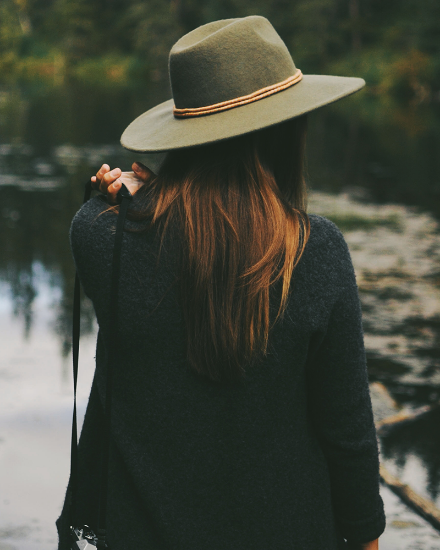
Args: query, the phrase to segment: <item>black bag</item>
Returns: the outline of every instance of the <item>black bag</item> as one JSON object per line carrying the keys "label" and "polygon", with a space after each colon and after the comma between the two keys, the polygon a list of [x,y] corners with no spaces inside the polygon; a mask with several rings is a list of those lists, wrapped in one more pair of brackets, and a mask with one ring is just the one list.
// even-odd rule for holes
{"label": "black bag", "polygon": [[98,542],[98,538],[93,531],[86,525],[81,528],[70,527],[70,532],[72,540],[72,550],[91,550],[97,547]]}

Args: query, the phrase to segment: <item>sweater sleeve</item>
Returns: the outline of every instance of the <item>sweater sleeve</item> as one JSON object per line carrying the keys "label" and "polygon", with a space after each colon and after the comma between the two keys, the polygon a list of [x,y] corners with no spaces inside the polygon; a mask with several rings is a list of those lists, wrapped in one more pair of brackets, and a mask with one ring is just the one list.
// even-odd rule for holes
{"label": "sweater sleeve", "polygon": [[109,277],[113,247],[116,216],[110,212],[105,212],[110,208],[103,196],[98,195],[86,202],[79,210],[73,218],[70,230],[70,243],[76,269],[85,293],[92,301],[104,293],[108,297],[109,289]]}
{"label": "sweater sleeve", "polygon": [[338,291],[328,318],[327,330],[320,337],[309,365],[309,401],[312,420],[319,441],[328,464],[335,520],[342,536],[351,542],[366,542],[377,539],[385,529],[385,517],[382,500],[379,491],[379,460],[377,439],[369,390],[362,326],[362,315],[355,274],[347,244],[339,230],[332,223],[333,229],[333,253],[338,252],[334,263],[337,267]]}

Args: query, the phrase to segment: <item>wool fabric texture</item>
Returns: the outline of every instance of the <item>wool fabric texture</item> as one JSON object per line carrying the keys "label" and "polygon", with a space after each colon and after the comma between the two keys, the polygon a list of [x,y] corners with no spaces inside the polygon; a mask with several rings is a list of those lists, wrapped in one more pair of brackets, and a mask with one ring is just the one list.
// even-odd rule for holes
{"label": "wool fabric texture", "polygon": [[[271,331],[267,356],[249,369],[244,382],[233,385],[219,385],[195,374],[186,363],[184,322],[178,299],[178,251],[172,239],[166,239],[159,263],[157,259],[159,239],[157,234],[124,232],[120,282],[120,346],[114,384],[108,511],[108,539],[111,550],[133,549],[166,550],[260,550],[275,549],[334,550],[344,547],[344,538],[354,542],[367,542],[380,536],[386,526],[383,505],[379,492],[379,456],[368,384],[360,305],[354,270],[347,245],[339,229],[324,217],[310,214],[311,234],[292,279],[292,289],[285,315]],[[95,375],[79,443],[79,482],[80,521],[96,529],[106,361],[111,266],[116,216],[101,197],[89,200],[76,215],[71,226],[71,246],[82,284],[94,306],[99,326]],[[61,550],[70,548],[68,537],[67,503],[57,523]],[[139,222],[126,221],[126,228],[139,228]],[[276,311],[277,287],[272,294]]]}

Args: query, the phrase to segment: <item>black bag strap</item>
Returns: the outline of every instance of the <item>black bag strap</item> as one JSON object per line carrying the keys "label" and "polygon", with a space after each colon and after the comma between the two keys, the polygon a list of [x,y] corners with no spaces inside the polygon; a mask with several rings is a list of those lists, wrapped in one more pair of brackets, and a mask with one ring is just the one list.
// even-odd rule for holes
{"label": "black bag strap", "polygon": [[[116,361],[116,356],[118,348],[118,311],[119,277],[124,222],[132,195],[123,183],[117,197],[120,203],[119,213],[117,221],[112,263],[108,344],[107,349],[108,355],[105,391],[105,402],[103,440],[101,452],[101,473],[99,489],[98,537],[97,548],[107,548],[106,541],[106,521],[108,486],[108,472],[111,426],[111,415],[113,383],[113,377]],[[77,500],[78,470],[77,414],[76,399],[79,351],[80,325],[80,284],[78,274],[76,272],[74,294],[73,323],[72,342],[73,354],[74,404],[72,426],[70,488],[70,526],[77,526],[78,505]],[[85,190],[84,203],[91,197],[91,183],[87,182]]]}
{"label": "black bag strap", "polygon": [[[75,276],[73,308],[72,345],[73,369],[74,403],[73,406],[72,431],[71,440],[71,458],[70,479],[68,499],[70,514],[70,526],[77,526],[77,516],[78,512],[77,505],[78,462],[77,441],[77,409],[76,400],[78,369],[79,349],[80,327],[80,281],[77,271]],[[90,199],[92,188],[90,180],[85,186],[83,204]]]}

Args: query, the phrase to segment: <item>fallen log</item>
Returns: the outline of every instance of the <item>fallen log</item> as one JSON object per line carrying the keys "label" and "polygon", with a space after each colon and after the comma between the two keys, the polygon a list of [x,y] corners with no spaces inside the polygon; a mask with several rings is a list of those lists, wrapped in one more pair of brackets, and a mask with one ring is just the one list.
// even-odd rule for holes
{"label": "fallen log", "polygon": [[420,417],[440,406],[439,403],[436,403],[432,405],[426,405],[418,408],[412,411],[401,411],[391,416],[385,418],[375,423],[376,429],[379,435],[383,435],[389,428],[396,424],[415,420]]}
{"label": "fallen log", "polygon": [[440,510],[429,500],[419,495],[412,489],[408,485],[403,483],[387,471],[385,467],[381,464],[380,467],[380,475],[381,481],[385,484],[404,502],[417,513],[425,519],[436,529],[440,532]]}
{"label": "fallen log", "polygon": [[[385,466],[380,464],[380,478],[382,483],[386,485],[409,507],[431,524],[434,528],[440,532],[440,510],[435,506],[433,502],[419,495],[406,484],[402,483],[398,478],[389,473]],[[376,420],[375,424],[378,435],[382,435],[394,426],[398,424],[415,420],[423,415],[427,414],[435,408],[440,406],[440,402],[435,404],[423,406],[413,411],[403,410],[384,417],[379,415],[380,420]],[[384,401],[389,411],[396,410],[398,406],[385,386],[380,383],[373,383],[370,387],[376,395]]]}

